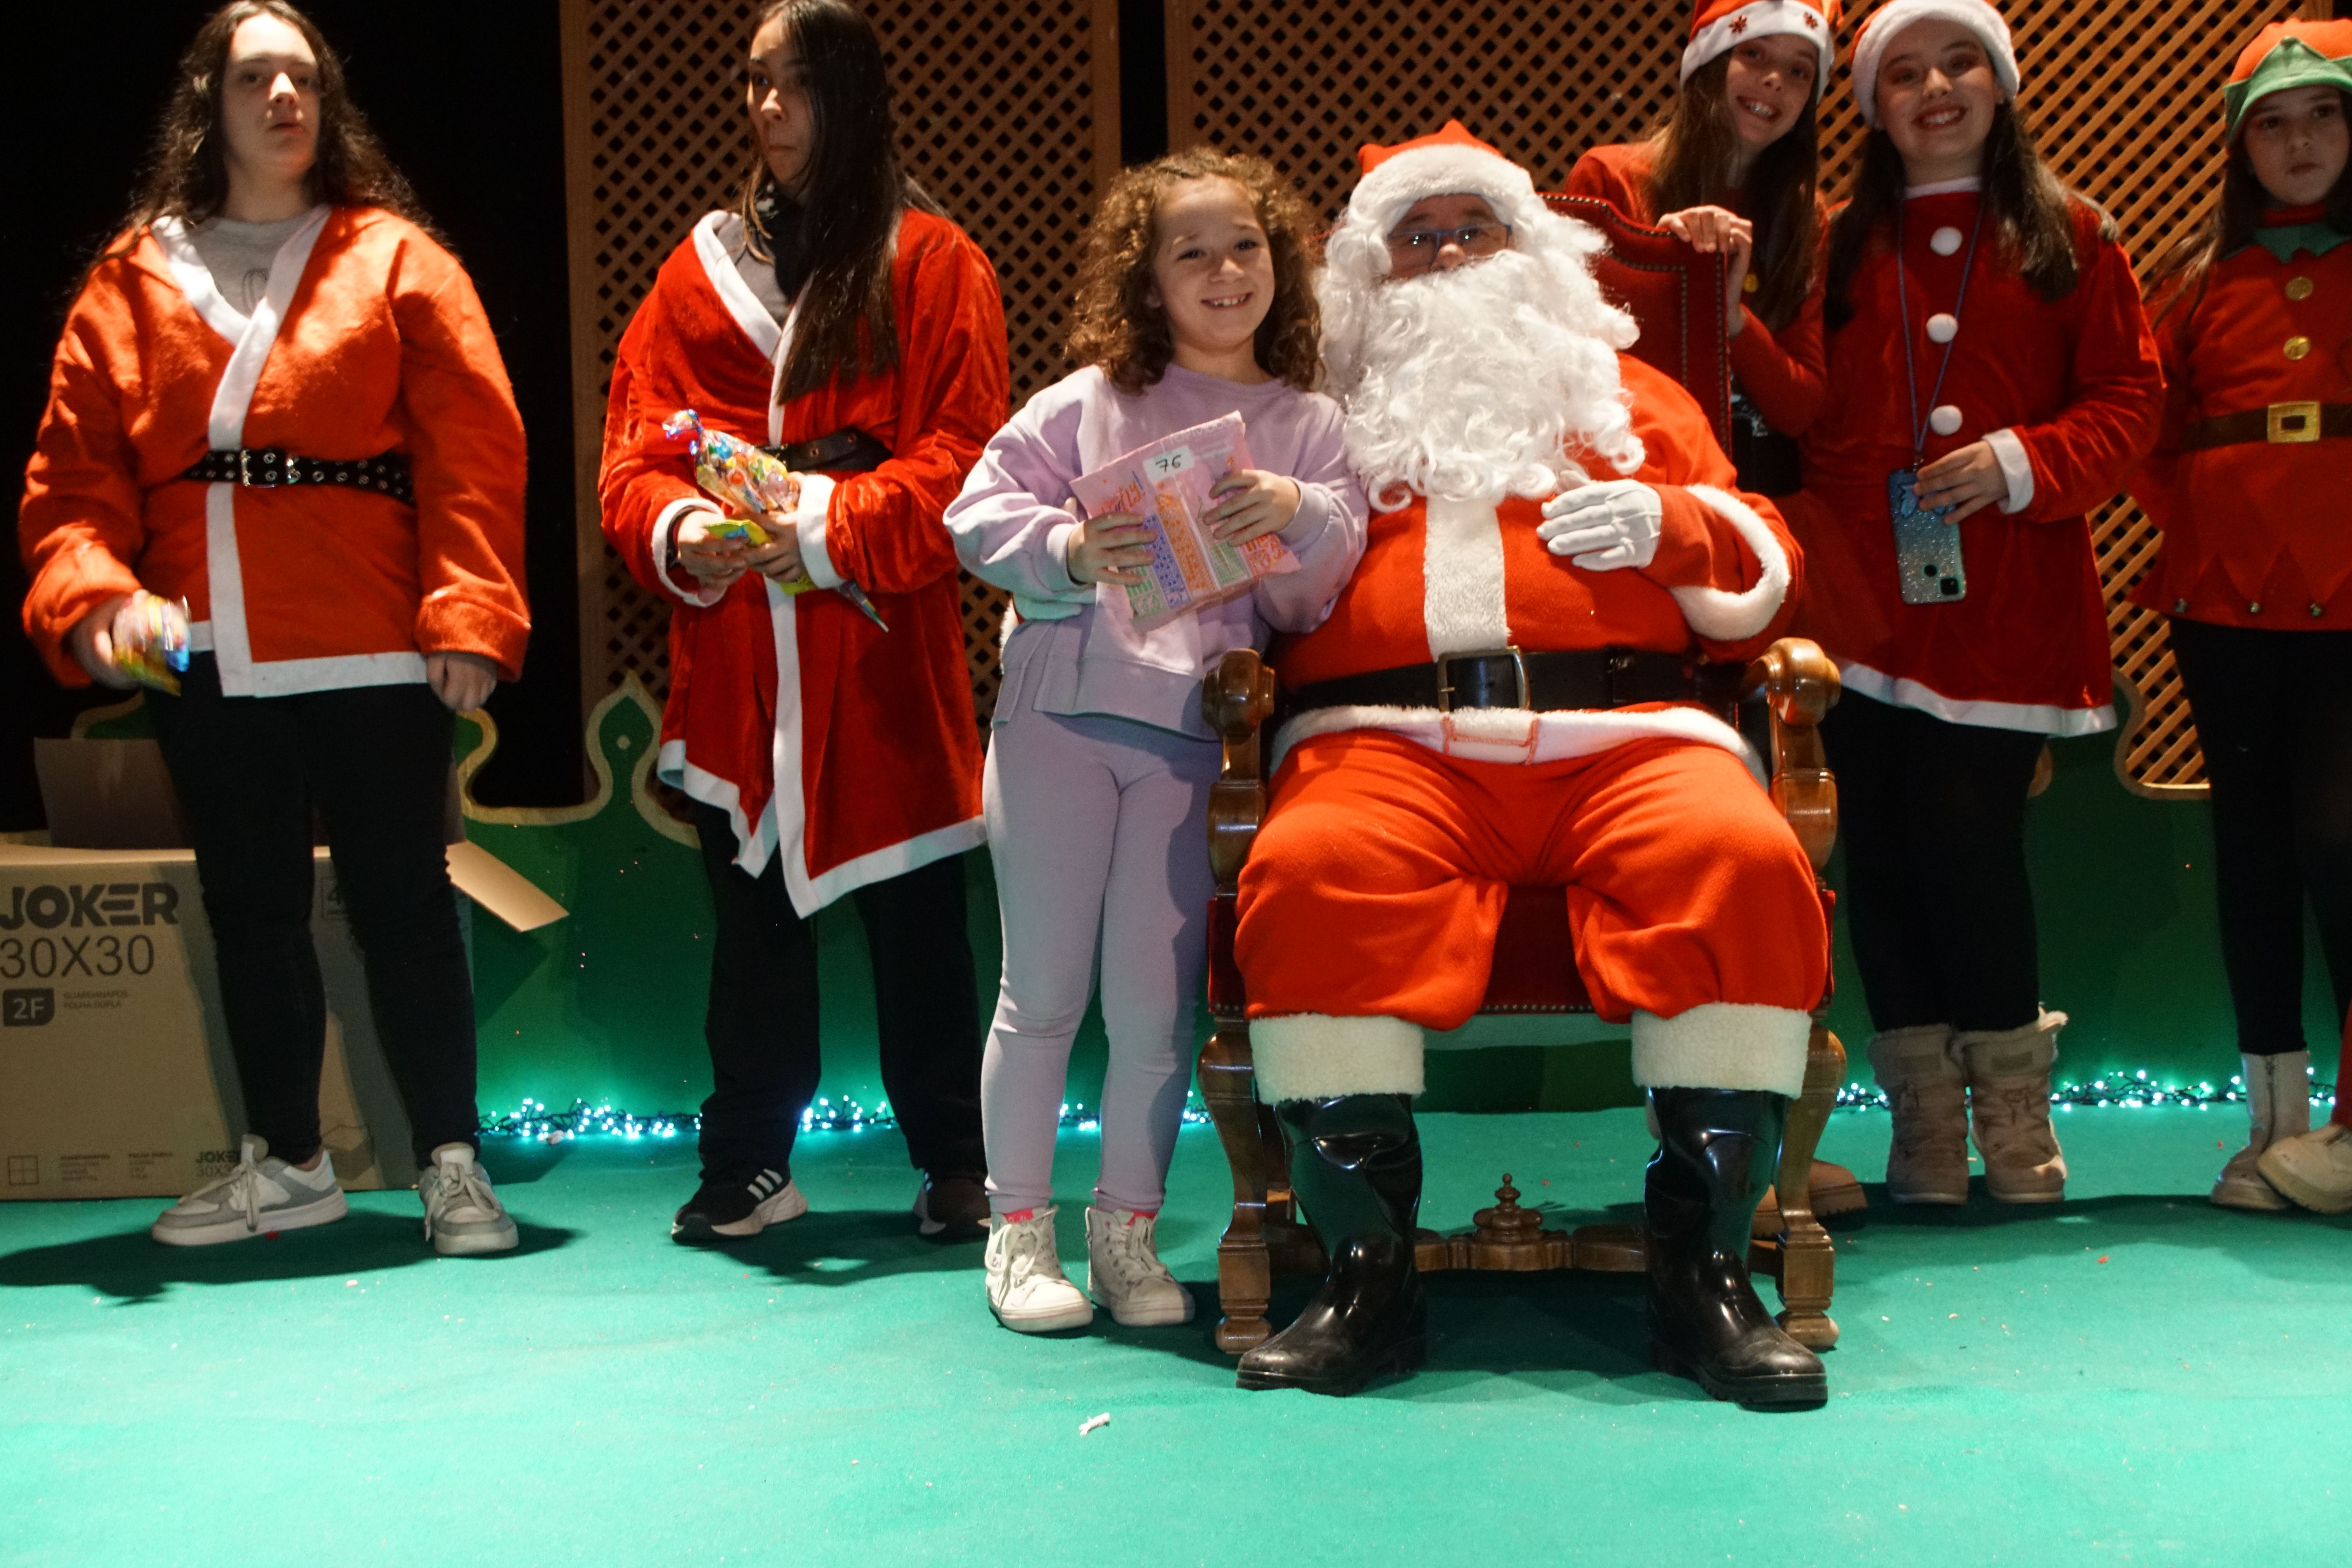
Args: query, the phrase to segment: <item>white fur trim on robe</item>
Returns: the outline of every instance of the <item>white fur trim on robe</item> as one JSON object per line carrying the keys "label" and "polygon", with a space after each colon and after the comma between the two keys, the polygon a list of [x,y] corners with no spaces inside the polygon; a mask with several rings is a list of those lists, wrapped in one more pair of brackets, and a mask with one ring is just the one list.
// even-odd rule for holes
{"label": "white fur trim on robe", "polygon": [[1360,1094],[1420,1094],[1423,1089],[1423,1040],[1421,1026],[1390,1016],[1342,1016],[1299,1013],[1255,1020],[1249,1026],[1257,1096],[1265,1103]]}
{"label": "white fur trim on robe", "polygon": [[1769,524],[1739,497],[1709,485],[1690,485],[1685,489],[1730,524],[1758,560],[1760,568],[1758,583],[1737,593],[1703,585],[1676,586],[1669,589],[1692,629],[1703,637],[1724,642],[1738,642],[1762,633],[1776,616],[1787,597],[1791,577],[1787,553]]}
{"label": "white fur trim on robe", "polygon": [[1632,1067],[1634,1082],[1645,1088],[1692,1088],[1767,1091],[1794,1098],[1801,1093],[1811,1026],[1810,1015],[1797,1010],[1752,1004],[1708,1003],[1696,1005],[1669,1019],[1636,1009],[1632,1021]]}

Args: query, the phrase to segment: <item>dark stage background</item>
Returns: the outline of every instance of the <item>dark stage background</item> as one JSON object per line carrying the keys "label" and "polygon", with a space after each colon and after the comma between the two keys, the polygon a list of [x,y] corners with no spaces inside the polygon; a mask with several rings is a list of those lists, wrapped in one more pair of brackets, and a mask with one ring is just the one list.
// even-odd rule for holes
{"label": "dark stage background", "polygon": [[[558,0],[517,0],[438,12],[369,0],[305,0],[307,9],[344,58],[353,94],[473,277],[497,332],[530,437],[527,566],[535,627],[521,683],[501,687],[489,703],[503,742],[474,786],[484,804],[536,805],[577,802],[582,786],[559,12]],[[34,656],[16,614],[26,584],[14,541],[15,504],[46,397],[49,359],[81,269],[124,211],[178,53],[212,7],[182,0],[135,0],[108,8],[94,37],[91,14],[72,6],[28,7],[12,26],[19,65],[0,112],[17,148],[0,194],[15,300],[0,323],[0,471],[8,475],[10,546],[0,553],[0,831],[44,825],[31,763],[33,736],[64,734],[80,709],[118,696],[60,689]]]}

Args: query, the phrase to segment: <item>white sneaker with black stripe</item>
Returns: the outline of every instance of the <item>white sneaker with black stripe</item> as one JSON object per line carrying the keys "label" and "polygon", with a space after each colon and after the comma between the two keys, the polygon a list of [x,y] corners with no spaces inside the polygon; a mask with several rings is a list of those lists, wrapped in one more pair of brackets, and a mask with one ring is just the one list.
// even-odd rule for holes
{"label": "white sneaker with black stripe", "polygon": [[670,1234],[675,1241],[690,1245],[721,1245],[754,1237],[768,1226],[798,1218],[808,1212],[808,1203],[785,1173],[763,1168],[747,1182],[705,1179],[691,1200],[675,1214]]}

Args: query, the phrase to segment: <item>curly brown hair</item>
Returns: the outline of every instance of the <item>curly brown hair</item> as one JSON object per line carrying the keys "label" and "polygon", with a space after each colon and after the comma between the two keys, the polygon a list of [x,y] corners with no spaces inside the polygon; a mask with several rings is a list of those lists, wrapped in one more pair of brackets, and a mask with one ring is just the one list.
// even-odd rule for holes
{"label": "curly brown hair", "polygon": [[211,13],[180,58],[173,90],[156,132],[149,160],[123,226],[98,261],[126,255],[150,223],[168,216],[199,223],[216,215],[227,194],[228,180],[221,132],[221,89],[231,42],[239,25],[256,16],[271,16],[301,34],[318,59],[320,110],[316,160],[306,180],[312,200],[336,205],[372,205],[388,209],[433,232],[407,181],[384,152],[348,94],[341,62],[311,19],[286,0],[234,0]]}
{"label": "curly brown hair", "polygon": [[1320,321],[1311,278],[1319,257],[1319,242],[1310,211],[1265,160],[1199,146],[1122,171],[1112,183],[1093,216],[1080,261],[1066,355],[1078,365],[1099,365],[1117,388],[1131,395],[1160,381],[1173,357],[1174,343],[1165,310],[1151,303],[1156,213],[1164,192],[1179,182],[1205,178],[1227,179],[1246,194],[1268,240],[1275,279],[1274,300],[1255,335],[1255,359],[1265,373],[1301,390],[1312,390],[1320,373]]}

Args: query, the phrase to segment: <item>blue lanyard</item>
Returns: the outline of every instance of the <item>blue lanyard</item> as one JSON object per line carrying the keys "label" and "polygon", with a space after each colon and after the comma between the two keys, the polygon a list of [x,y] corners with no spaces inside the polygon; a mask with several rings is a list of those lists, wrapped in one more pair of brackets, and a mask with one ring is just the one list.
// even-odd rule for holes
{"label": "blue lanyard", "polygon": [[[1914,433],[1914,468],[1922,464],[1929,424],[1920,416],[1907,300],[1906,270],[1904,265],[1904,206],[1897,209],[1895,258],[1901,337],[1906,363],[1906,385]],[[1973,270],[1973,261],[1987,206],[1979,192],[1979,206],[1970,235],[1958,293],[1952,314],[1957,327]],[[1958,339],[1958,333],[1944,345],[1944,353],[1929,399],[1930,418],[1941,390]]]}

